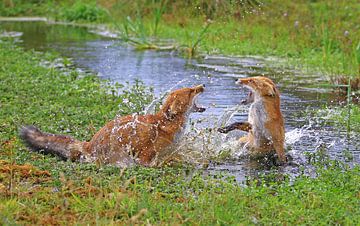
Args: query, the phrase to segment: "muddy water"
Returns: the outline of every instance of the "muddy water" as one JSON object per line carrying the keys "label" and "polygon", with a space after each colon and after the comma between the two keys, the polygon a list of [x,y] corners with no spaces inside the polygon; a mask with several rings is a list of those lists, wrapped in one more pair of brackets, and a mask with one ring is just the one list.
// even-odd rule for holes
{"label": "muddy water", "polygon": [[[23,32],[18,39],[20,45],[27,49],[34,49],[40,51],[56,51],[64,56],[72,58],[77,67],[96,72],[102,78],[121,83],[138,79],[153,87],[157,96],[171,89],[198,84],[206,84],[206,91],[198,100],[199,104],[207,108],[207,112],[192,114],[190,121],[195,125],[193,130],[188,130],[188,136],[181,145],[180,151],[188,152],[187,160],[200,162],[206,157],[213,157],[223,153],[223,150],[231,149],[230,155],[236,159],[221,161],[216,164],[209,163],[209,172],[218,171],[227,171],[231,173],[239,180],[243,180],[246,176],[259,174],[268,171],[266,165],[244,158],[240,158],[235,146],[231,143],[233,139],[241,135],[237,132],[233,132],[226,136],[206,130],[206,128],[216,128],[220,117],[228,123],[241,120],[247,120],[247,107],[240,107],[230,120],[223,116],[225,111],[239,104],[242,99],[247,95],[247,91],[236,86],[234,82],[238,78],[259,75],[267,76],[275,80],[282,94],[282,110],[286,121],[287,141],[290,156],[294,164],[277,169],[294,176],[299,172],[299,168],[293,165],[305,165],[304,152],[312,152],[324,146],[331,157],[339,159],[344,157],[344,150],[353,155],[353,162],[360,162],[360,140],[357,134],[351,133],[349,140],[346,132],[333,127],[328,119],[310,117],[306,112],[319,108],[334,98],[328,90],[308,88],[325,81],[321,75],[305,75],[290,69],[275,66],[277,59],[257,57],[241,57],[205,56],[198,59],[189,60],[179,57],[176,52],[137,51],[125,44],[113,39],[99,36],[89,32],[86,28],[58,25],[49,25],[43,22],[0,22],[0,30]],[[201,137],[194,140],[192,136]]]}

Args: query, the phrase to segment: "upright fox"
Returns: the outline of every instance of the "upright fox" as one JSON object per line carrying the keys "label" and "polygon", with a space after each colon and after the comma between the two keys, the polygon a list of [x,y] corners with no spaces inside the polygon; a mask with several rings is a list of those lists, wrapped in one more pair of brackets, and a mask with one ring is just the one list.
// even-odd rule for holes
{"label": "upright fox", "polygon": [[248,116],[248,122],[237,122],[223,128],[219,128],[219,132],[226,133],[235,129],[243,130],[248,132],[247,136],[240,138],[240,142],[253,153],[258,154],[265,154],[275,150],[281,162],[286,162],[286,158],[284,148],[285,135],[284,120],[280,108],[280,94],[273,81],[265,77],[260,76],[256,77],[244,78],[238,80],[235,84],[242,85],[248,88],[250,92],[246,100],[242,101],[243,104],[251,103]]}
{"label": "upright fox", "polygon": [[135,162],[147,166],[152,166],[156,157],[166,151],[173,144],[183,128],[186,122],[188,115],[192,112],[202,112],[206,109],[197,107],[195,103],[196,98],[204,91],[204,84],[190,88],[183,88],[170,93],[160,110],[155,115],[129,115],[121,117],[117,117],[113,120],[109,122],[97,132],[89,142],[85,142],[79,141],[69,136],[50,134],[42,132],[33,126],[21,127],[20,136],[27,145],[33,150],[38,151],[42,150],[46,153],[54,154],[64,159],[70,159],[74,161],[84,159],[87,161],[96,161],[103,164],[127,165]]}

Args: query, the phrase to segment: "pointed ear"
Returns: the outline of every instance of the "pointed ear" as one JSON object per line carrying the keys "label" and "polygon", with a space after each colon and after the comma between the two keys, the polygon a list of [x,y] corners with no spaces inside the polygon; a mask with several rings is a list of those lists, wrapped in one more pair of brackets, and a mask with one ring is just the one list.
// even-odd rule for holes
{"label": "pointed ear", "polygon": [[269,87],[268,94],[266,95],[273,97],[275,97],[277,91],[275,87]]}

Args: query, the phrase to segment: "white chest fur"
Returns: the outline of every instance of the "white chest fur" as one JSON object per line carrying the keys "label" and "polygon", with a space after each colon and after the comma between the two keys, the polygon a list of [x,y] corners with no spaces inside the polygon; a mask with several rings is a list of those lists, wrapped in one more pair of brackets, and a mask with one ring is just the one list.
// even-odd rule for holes
{"label": "white chest fur", "polygon": [[251,104],[249,111],[248,120],[249,122],[252,126],[252,130],[254,137],[255,146],[261,146],[262,144],[263,143],[268,141],[272,139],[270,135],[265,127],[265,124],[267,120],[267,113],[264,106],[263,102],[260,98],[260,100],[257,100]]}

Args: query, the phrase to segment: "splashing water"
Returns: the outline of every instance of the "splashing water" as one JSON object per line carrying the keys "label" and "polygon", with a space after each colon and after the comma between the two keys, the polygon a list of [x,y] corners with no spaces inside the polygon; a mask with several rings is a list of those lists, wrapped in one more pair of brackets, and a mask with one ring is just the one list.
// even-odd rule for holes
{"label": "splashing water", "polygon": [[224,126],[229,122],[231,118],[233,118],[235,114],[239,112],[240,110],[245,112],[248,107],[244,105],[236,105],[236,106],[228,108],[222,113],[218,119],[216,125],[219,127]]}
{"label": "splashing water", "polygon": [[185,78],[187,79],[183,79],[175,84],[175,85],[171,87],[167,90],[159,95],[159,97],[154,99],[145,109],[142,113],[146,115],[147,114],[155,114],[156,112],[156,106],[160,103],[162,103],[164,99],[174,88],[183,83],[187,81],[189,81],[189,79]]}
{"label": "splashing water", "polygon": [[296,128],[285,133],[285,144],[288,145],[292,145],[301,140],[302,138],[310,135],[309,133],[309,129],[310,129],[312,125],[311,123],[309,124],[304,126],[300,128]]}
{"label": "splashing water", "polygon": [[[209,160],[214,160],[218,161],[228,159],[240,158],[246,154],[246,150],[242,146],[235,137],[219,133],[217,130],[218,127],[226,125],[235,114],[240,111],[245,111],[247,107],[243,105],[236,105],[238,106],[227,108],[220,117],[213,116],[206,119],[201,119],[194,122],[189,121],[184,127],[184,132],[182,137],[177,143],[173,145],[172,149],[165,158],[168,159],[174,156],[181,159],[181,161],[192,164],[208,164]],[[201,128],[201,124],[211,124],[216,125],[212,128]],[[160,158],[160,162],[164,162],[165,160]]]}
{"label": "splashing water", "polygon": [[[220,161],[218,171],[226,170],[233,171],[235,175],[240,175],[239,179],[245,179],[244,170],[264,171],[245,164],[246,158],[230,163],[229,159],[238,159],[247,154],[238,145],[237,139],[244,134],[235,130],[227,134],[221,134],[216,131],[217,127],[228,124],[231,118],[237,121],[245,119],[247,111],[245,105],[237,109],[227,107],[237,105],[240,99],[246,97],[246,93],[239,90],[235,83],[235,78],[263,75],[272,78],[279,86],[282,96],[281,108],[285,118],[287,151],[291,155],[297,157],[306,152],[313,152],[320,147],[327,146],[330,157],[337,158],[343,154],[343,150],[348,150],[354,157],[354,162],[360,163],[360,140],[357,132],[351,132],[347,139],[346,131],[331,124],[332,118],[328,115],[338,113],[326,110],[322,116],[315,116],[305,113],[307,109],[318,111],[327,101],[334,100],[332,94],[323,89],[311,88],[315,84],[324,82],[326,78],[321,74],[308,74],[285,67],[280,63],[281,59],[266,58],[259,56],[230,57],[222,56],[207,56],[198,59],[188,60],[178,57],[174,54],[162,51],[135,51],[123,45],[114,45],[115,41],[107,38],[100,38],[94,34],[90,34],[83,28],[60,26],[49,26],[45,24],[33,23],[3,23],[4,30],[23,32],[20,45],[27,49],[34,49],[40,51],[55,50],[63,55],[74,59],[75,66],[86,70],[99,72],[99,77],[121,83],[138,79],[146,85],[154,87],[155,93],[167,89],[164,93],[147,107],[144,113],[149,114],[154,112],[158,103],[162,101],[168,92],[178,85],[189,86],[199,82],[206,84],[206,91],[199,99],[206,106],[214,106],[203,113],[191,115],[189,122],[184,130],[184,136],[173,148],[175,155],[180,155],[185,162],[194,163],[216,159]],[[59,33],[70,34],[65,36],[57,37]]]}
{"label": "splashing water", "polygon": [[[249,156],[247,151],[239,141],[239,137],[243,136],[247,132],[235,131],[231,132],[228,134],[222,134],[217,131],[218,127],[228,124],[237,112],[246,112],[249,106],[239,105],[227,109],[218,117],[214,116],[207,119],[202,119],[195,122],[188,123],[182,138],[173,148],[173,150],[170,155],[176,155],[180,156],[181,160],[187,163],[194,164],[208,164],[209,161],[224,162],[231,160],[243,159]],[[315,151],[324,146],[329,149],[333,148],[337,143],[345,143],[341,140],[333,140],[328,142],[324,142],[324,138],[319,136],[322,132],[315,129],[317,123],[312,119],[310,117],[308,123],[300,128],[293,129],[285,133],[285,145],[295,164],[304,164],[305,160],[304,151],[303,153],[304,148],[298,148],[299,144],[303,145],[307,139],[312,146],[307,150],[311,152]],[[200,124],[204,124],[202,123],[216,125],[212,128],[201,128]]]}

